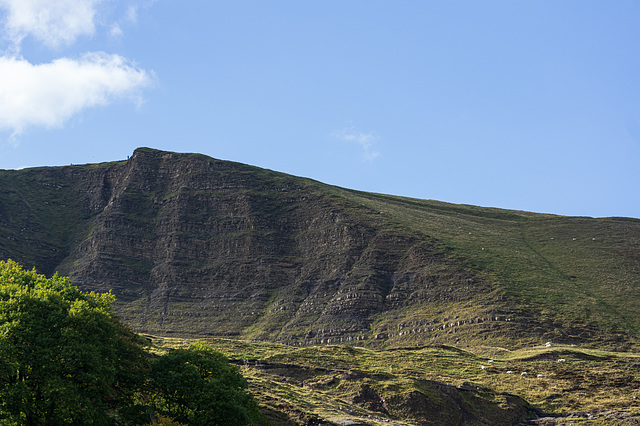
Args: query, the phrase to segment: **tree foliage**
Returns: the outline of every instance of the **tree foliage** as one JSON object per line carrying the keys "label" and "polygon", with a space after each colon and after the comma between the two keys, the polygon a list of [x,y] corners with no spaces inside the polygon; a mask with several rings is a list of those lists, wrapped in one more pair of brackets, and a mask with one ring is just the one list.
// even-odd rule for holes
{"label": "tree foliage", "polygon": [[153,405],[157,411],[180,422],[192,425],[243,425],[260,423],[262,418],[252,396],[248,391],[247,381],[240,374],[238,368],[230,364],[224,355],[203,343],[196,343],[185,349],[176,349],[157,359],[152,363]]}
{"label": "tree foliage", "polygon": [[141,387],[148,370],[148,363],[139,338],[111,314],[110,307],[114,297],[110,294],[84,293],[70,283],[68,279],[56,275],[51,278],[23,269],[14,261],[0,262],[0,423],[33,425],[84,424],[113,424],[118,417],[118,409],[132,406],[136,390]]}
{"label": "tree foliage", "polygon": [[262,417],[244,379],[222,354],[200,342],[187,349],[174,350],[150,363],[142,338],[134,333],[111,313],[112,295],[83,292],[58,274],[49,279],[33,270],[24,270],[17,262],[0,260],[0,424],[35,425],[89,424],[96,425],[125,424],[150,424],[155,418],[156,424],[222,425],[243,425],[260,423]]}

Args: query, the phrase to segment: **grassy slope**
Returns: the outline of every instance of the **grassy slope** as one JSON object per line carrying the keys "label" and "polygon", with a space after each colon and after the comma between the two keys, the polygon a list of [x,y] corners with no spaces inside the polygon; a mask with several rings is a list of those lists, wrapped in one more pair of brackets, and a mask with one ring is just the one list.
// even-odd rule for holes
{"label": "grassy slope", "polygon": [[51,274],[56,266],[68,253],[72,232],[83,219],[81,202],[68,187],[59,185],[61,179],[54,178],[60,169],[49,168],[49,175],[41,173],[42,169],[32,169],[21,171],[0,171],[1,214],[0,227],[3,239],[0,249],[14,258],[18,258],[28,265],[38,265],[41,272]]}
{"label": "grassy slope", "polygon": [[560,327],[573,325],[596,325],[606,331],[620,331],[640,338],[640,263],[640,219],[606,218],[600,219],[558,216],[460,205],[351,191],[335,188],[334,191],[354,201],[375,208],[414,232],[432,236],[451,248],[459,260],[501,286],[511,303],[535,309],[542,319],[546,318]]}
{"label": "grassy slope", "polygon": [[39,271],[49,275],[53,273],[70,252],[72,243],[79,232],[87,232],[88,221],[92,212],[88,211],[84,198],[80,194],[87,189],[79,177],[125,163],[123,161],[61,167],[40,167],[21,170],[0,170],[0,235],[3,239],[0,243],[0,255],[20,260],[26,266],[37,266]]}

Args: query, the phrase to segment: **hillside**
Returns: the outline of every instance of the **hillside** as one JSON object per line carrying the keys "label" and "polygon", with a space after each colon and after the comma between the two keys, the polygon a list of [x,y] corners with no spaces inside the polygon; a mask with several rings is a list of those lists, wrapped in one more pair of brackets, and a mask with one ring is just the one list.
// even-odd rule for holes
{"label": "hillside", "polygon": [[140,148],[126,161],[97,164],[0,171],[0,259],[12,259],[49,275],[57,271],[85,290],[112,291],[118,299],[115,312],[139,331],[161,335],[234,337],[299,345],[322,343],[352,343],[372,347],[421,346],[431,344],[526,346],[550,340],[570,344],[607,346],[621,351],[637,346],[640,331],[640,220],[620,218],[600,219],[546,215],[460,205],[352,191],[293,176],[194,154],[180,154]]}

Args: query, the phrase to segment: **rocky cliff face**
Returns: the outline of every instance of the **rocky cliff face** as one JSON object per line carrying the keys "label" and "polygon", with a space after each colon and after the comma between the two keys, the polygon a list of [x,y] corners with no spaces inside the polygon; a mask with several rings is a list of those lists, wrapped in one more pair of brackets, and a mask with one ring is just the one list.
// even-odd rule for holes
{"label": "rocky cliff face", "polygon": [[416,345],[432,342],[450,342],[498,334],[516,336],[522,331],[516,324],[520,313],[508,308],[501,290],[464,266],[436,239],[411,231],[380,211],[341,197],[337,189],[317,182],[195,154],[179,154],[141,148],[126,161],[82,166],[6,171],[0,176],[0,258],[11,258],[49,274],[57,270],[85,290],[112,291],[117,296],[116,313],[139,331],[162,334],[233,336],[297,344],[350,342],[373,345]]}

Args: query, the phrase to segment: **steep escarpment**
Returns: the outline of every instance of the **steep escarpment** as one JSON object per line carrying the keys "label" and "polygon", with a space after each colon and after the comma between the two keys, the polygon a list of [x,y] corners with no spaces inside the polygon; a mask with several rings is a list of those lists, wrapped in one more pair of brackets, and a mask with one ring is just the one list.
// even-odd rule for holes
{"label": "steep escarpment", "polygon": [[378,332],[373,323],[429,297],[443,304],[469,299],[491,290],[461,269],[447,263],[446,255],[427,237],[419,238],[381,226],[378,212],[327,195],[320,184],[241,165],[198,156],[189,156],[138,149],[127,163],[105,171],[100,192],[104,204],[100,213],[92,218],[86,232],[59,270],[88,291],[112,289],[118,298],[117,312],[137,329],[150,332],[233,336],[298,343],[318,343],[390,337]]}
{"label": "steep escarpment", "polygon": [[[114,292],[118,299],[115,311],[138,330],[156,333],[233,336],[297,343],[322,343],[359,340],[385,341],[403,334],[396,324],[405,317],[420,318],[434,328],[440,327],[448,309],[473,300],[476,306],[487,298],[487,310],[492,309],[492,287],[454,263],[436,241],[425,235],[412,235],[377,211],[329,193],[323,184],[204,156],[138,149],[128,161],[98,165],[35,169],[11,173],[4,188],[19,202],[3,199],[3,211],[22,209],[9,215],[23,218],[17,227],[25,231],[2,247],[2,258],[10,257],[48,272],[59,271],[85,290]],[[5,230],[16,229],[16,224],[4,219]]]}
{"label": "steep escarpment", "polygon": [[[559,294],[553,284],[576,285],[573,273],[560,270],[573,264],[545,237],[547,216],[446,205],[353,192],[292,176],[195,154],[181,154],[140,148],[126,161],[100,164],[0,172],[0,258],[11,258],[50,275],[57,270],[85,290],[112,291],[117,296],[116,313],[136,329],[150,333],[202,336],[226,336],[300,344],[350,342],[375,346],[420,345],[435,342],[524,342],[559,337],[573,339],[597,336],[604,321],[591,323],[581,312],[554,311],[552,298],[537,304],[537,296]],[[622,262],[633,267],[639,262],[633,241],[624,245]],[[635,292],[637,274],[632,267],[625,277],[625,288]],[[593,297],[583,296],[589,312],[594,312]],[[613,339],[619,341],[633,335],[631,328]],[[607,271],[612,288],[618,273]],[[603,255],[597,262],[607,265],[611,260]],[[599,277],[584,279],[593,286]],[[630,221],[635,236],[637,224]]]}

